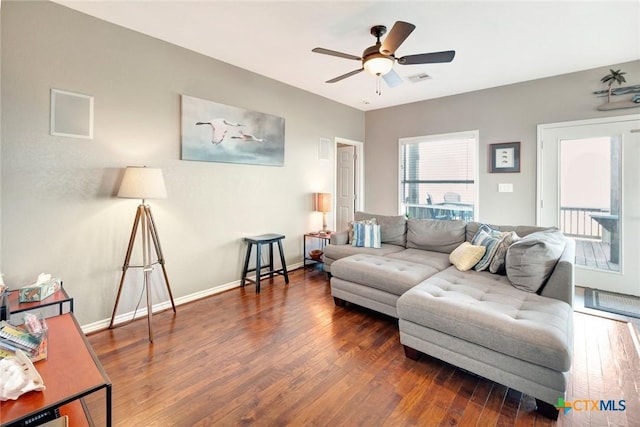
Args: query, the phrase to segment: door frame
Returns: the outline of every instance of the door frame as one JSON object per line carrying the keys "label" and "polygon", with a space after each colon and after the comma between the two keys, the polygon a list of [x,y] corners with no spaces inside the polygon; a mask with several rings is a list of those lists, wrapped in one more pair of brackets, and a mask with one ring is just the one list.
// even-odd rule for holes
{"label": "door frame", "polygon": [[640,114],[633,114],[631,115],[606,117],[554,123],[542,124],[537,125],[537,141],[536,154],[537,158],[536,165],[536,225],[542,225],[543,194],[544,185],[542,155],[544,131],[554,129],[602,124],[623,122],[640,121]]}
{"label": "door frame", "polygon": [[[635,178],[638,174],[638,165],[629,162],[630,153],[638,153],[638,146],[633,142],[629,145],[629,141],[638,141],[635,136],[628,139],[630,134],[640,133],[640,113],[631,115],[618,116],[538,125],[537,158],[536,225],[552,225],[545,222],[543,203],[547,205],[547,209],[553,209],[554,203],[545,203],[545,185],[549,187],[544,179],[544,158],[543,149],[548,151],[549,147],[543,147],[543,140],[546,132],[560,132],[564,129],[580,130],[581,127],[610,126],[624,128],[621,144],[621,163],[620,167],[622,191],[620,210],[622,214],[622,221],[619,225],[619,234],[621,251],[618,271],[598,269],[576,265],[576,286],[588,286],[613,292],[640,296],[640,291],[635,281],[629,279],[637,276],[640,257],[635,250],[627,245],[633,245],[635,241],[628,233],[634,233],[639,224],[636,216],[628,213],[637,211],[636,206],[640,206],[636,192],[627,188],[630,182],[635,182]],[[556,192],[556,206],[560,206],[559,199],[560,195]],[[634,162],[637,157],[631,157]],[[631,190],[631,197],[627,192]]]}
{"label": "door frame", "polygon": [[[356,197],[354,205],[354,211],[364,211],[364,142],[352,140],[340,137],[334,137],[334,147],[333,151],[334,155],[333,162],[334,189],[333,196],[333,206],[336,206],[337,202],[338,181],[337,152],[338,144],[354,146],[356,159],[354,172],[355,178],[354,186]],[[335,230],[336,221],[335,214],[333,220],[333,227]]]}

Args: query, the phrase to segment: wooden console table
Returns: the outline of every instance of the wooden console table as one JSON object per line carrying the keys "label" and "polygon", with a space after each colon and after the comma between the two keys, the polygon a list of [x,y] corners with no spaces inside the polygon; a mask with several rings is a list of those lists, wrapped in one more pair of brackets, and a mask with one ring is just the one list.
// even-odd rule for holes
{"label": "wooden console table", "polygon": [[[0,427],[7,426],[20,421],[26,421],[44,412],[59,409],[61,413],[70,416],[70,426],[91,424],[91,418],[83,402],[85,396],[101,390],[105,391],[106,413],[106,427],[112,426],[112,391],[111,382],[71,312],[46,319],[48,327],[48,359],[33,364],[43,379],[46,389],[42,391],[34,391],[24,394],[16,400],[12,400],[0,402]],[[78,400],[85,410],[78,411]]]}

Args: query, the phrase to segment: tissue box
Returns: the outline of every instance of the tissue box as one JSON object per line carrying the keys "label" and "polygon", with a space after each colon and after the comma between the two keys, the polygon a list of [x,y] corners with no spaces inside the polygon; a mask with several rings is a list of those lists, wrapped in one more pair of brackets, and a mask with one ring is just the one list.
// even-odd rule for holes
{"label": "tissue box", "polygon": [[56,292],[61,288],[61,280],[57,278],[53,278],[43,283],[29,285],[19,288],[19,302],[25,302],[42,301]]}

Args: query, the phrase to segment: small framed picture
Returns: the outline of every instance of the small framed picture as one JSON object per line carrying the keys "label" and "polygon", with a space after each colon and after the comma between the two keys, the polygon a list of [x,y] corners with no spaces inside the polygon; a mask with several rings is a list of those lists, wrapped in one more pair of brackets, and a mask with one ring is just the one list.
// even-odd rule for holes
{"label": "small framed picture", "polygon": [[508,143],[489,144],[489,151],[490,149],[489,157],[490,161],[489,170],[490,173],[515,173],[520,172],[520,142],[512,142]]}
{"label": "small framed picture", "polygon": [[93,139],[93,115],[94,99],[92,96],[65,91],[51,88],[50,134],[56,136],[60,136],[76,138]]}

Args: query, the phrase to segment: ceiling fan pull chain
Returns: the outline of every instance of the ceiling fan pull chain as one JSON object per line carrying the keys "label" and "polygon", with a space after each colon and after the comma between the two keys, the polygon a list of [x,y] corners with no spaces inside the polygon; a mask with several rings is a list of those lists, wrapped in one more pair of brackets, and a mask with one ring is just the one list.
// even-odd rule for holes
{"label": "ceiling fan pull chain", "polygon": [[377,74],[376,77],[376,93],[379,97],[381,94],[381,86],[380,82],[381,78],[380,74]]}

